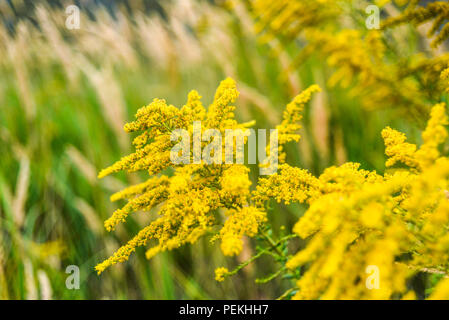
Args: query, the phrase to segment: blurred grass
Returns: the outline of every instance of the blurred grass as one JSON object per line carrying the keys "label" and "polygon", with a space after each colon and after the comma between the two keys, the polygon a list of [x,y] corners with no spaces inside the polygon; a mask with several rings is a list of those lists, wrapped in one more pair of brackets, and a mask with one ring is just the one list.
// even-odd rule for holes
{"label": "blurred grass", "polygon": [[[132,16],[118,8],[115,19],[100,7],[95,11],[95,21],[82,12],[81,30],[68,30],[63,26],[66,16],[62,8],[50,8],[44,5],[34,6],[36,23],[25,20],[18,21],[13,32],[8,28],[0,29],[0,299],[50,298],[57,299],[146,299],[275,298],[288,288],[287,280],[277,279],[264,285],[255,285],[253,281],[274,271],[273,263],[262,259],[230,280],[220,283],[214,281],[213,270],[219,266],[235,266],[240,259],[224,259],[216,246],[205,240],[174,252],[163,253],[149,261],[145,260],[142,248],[126,263],[115,266],[98,277],[93,268],[139,230],[148,220],[148,214],[135,215],[115,232],[108,235],[102,223],[118,206],[109,202],[109,195],[125,185],[139,181],[144,174],[118,175],[102,180],[96,179],[96,173],[131,150],[130,138],[121,129],[125,121],[131,120],[137,109],[157,97],[181,107],[191,89],[199,90],[206,105],[211,101],[217,84],[228,75],[236,78],[241,95],[237,103],[237,118],[245,120],[256,119],[258,128],[274,128],[287,102],[308,85],[316,82],[325,89],[305,112],[302,140],[288,147],[288,161],[318,174],[327,166],[350,160],[360,162],[364,168],[382,170],[384,161],[380,130],[388,124],[407,131],[412,140],[416,138],[414,124],[406,123],[389,110],[367,111],[359,108],[359,102],[348,95],[348,89],[326,87],[327,72],[320,61],[307,61],[295,72],[288,71],[288,56],[274,57],[268,45],[259,43],[253,32],[249,15],[243,5],[234,11],[203,1],[172,1],[164,6],[166,18],[161,18],[158,12],[148,13],[135,9]],[[305,209],[297,205],[286,206],[274,204],[269,216],[277,231],[283,224],[290,229]],[[73,264],[81,268],[81,290],[67,290],[65,267]],[[243,256],[250,257],[251,246],[247,245]]]}

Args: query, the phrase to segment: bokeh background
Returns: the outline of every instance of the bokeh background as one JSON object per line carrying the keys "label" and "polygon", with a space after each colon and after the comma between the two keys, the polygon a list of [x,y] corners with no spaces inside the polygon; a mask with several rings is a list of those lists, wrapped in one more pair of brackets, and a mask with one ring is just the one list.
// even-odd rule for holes
{"label": "bokeh background", "polygon": [[[407,117],[407,111],[383,106],[371,111],[360,107],[360,100],[350,94],[350,88],[327,85],[332,70],[321,58],[312,56],[294,68],[290,67],[302,43],[291,41],[280,51],[274,42],[262,41],[255,31],[252,13],[246,2],[186,0],[148,1],[2,1],[0,8],[0,299],[164,299],[275,298],[291,286],[288,279],[276,279],[266,284],[254,285],[255,279],[276,270],[272,261],[262,259],[223,283],[214,282],[213,270],[221,265],[231,268],[251,256],[253,248],[248,242],[241,257],[224,259],[217,246],[204,239],[197,244],[161,254],[147,262],[142,248],[126,263],[117,265],[100,276],[95,275],[94,267],[134,235],[148,220],[148,213],[135,214],[115,232],[107,233],[102,223],[120,204],[109,202],[109,196],[123,187],[144,179],[144,174],[119,174],[100,180],[96,177],[98,172],[132,150],[132,137],[122,130],[124,123],[132,119],[137,109],[159,97],[181,108],[191,88],[199,91],[206,105],[211,103],[216,85],[227,76],[234,77],[241,93],[237,103],[236,117],[240,120],[257,120],[256,128],[273,128],[279,121],[283,108],[293,97],[310,84],[317,83],[324,89],[305,111],[300,143],[288,146],[288,162],[319,174],[326,167],[348,161],[360,162],[365,169],[384,170],[383,143],[379,132],[387,125],[403,130],[413,142],[419,142],[418,130],[423,124]],[[290,229],[305,210],[300,205],[274,205],[269,217],[275,229],[282,226]],[[70,30],[65,26],[66,6],[76,4],[81,10],[80,29]],[[79,291],[66,289],[66,267],[70,265],[80,266],[81,283]],[[414,48],[418,37],[404,37],[404,42]]]}

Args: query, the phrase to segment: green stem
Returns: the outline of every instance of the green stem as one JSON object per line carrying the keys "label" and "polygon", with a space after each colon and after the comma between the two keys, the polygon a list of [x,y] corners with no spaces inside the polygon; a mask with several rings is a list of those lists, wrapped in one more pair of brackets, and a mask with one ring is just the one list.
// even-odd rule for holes
{"label": "green stem", "polygon": [[282,300],[286,298],[291,292],[297,289],[298,288],[291,288],[286,291],[280,296],[275,300]]}
{"label": "green stem", "polygon": [[242,263],[233,270],[227,273],[226,276],[231,276],[235,274],[243,268],[245,267],[264,254],[268,253],[265,251],[267,250],[262,250],[254,256],[252,257],[248,260]]}
{"label": "green stem", "polygon": [[267,283],[268,282],[272,280],[278,276],[283,272],[284,272],[286,268],[284,267],[283,267],[274,273],[265,278],[261,279],[256,279],[255,282],[259,284]]}

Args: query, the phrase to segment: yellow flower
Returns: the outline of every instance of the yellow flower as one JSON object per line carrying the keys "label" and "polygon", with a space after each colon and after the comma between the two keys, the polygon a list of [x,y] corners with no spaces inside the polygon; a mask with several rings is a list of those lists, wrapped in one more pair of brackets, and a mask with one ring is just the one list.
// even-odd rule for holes
{"label": "yellow flower", "polygon": [[420,163],[421,167],[425,167],[430,165],[434,163],[440,155],[440,153],[438,149],[439,145],[446,141],[448,134],[444,126],[449,124],[448,118],[446,114],[444,102],[436,105],[432,108],[429,121],[425,130],[422,134],[423,144],[417,152],[416,156]]}
{"label": "yellow flower", "polygon": [[235,235],[230,234],[232,235],[226,235],[222,237],[221,248],[222,251],[225,256],[232,256],[237,255],[241,252],[243,243],[241,239]]}
{"label": "yellow flower", "polygon": [[215,280],[219,282],[220,282],[224,281],[225,277],[228,273],[229,272],[227,268],[223,267],[222,267],[215,269]]}
{"label": "yellow flower", "polygon": [[389,158],[386,163],[387,168],[388,167],[392,166],[398,162],[401,162],[405,164],[410,167],[417,167],[418,163],[415,157],[416,145],[405,142],[406,138],[405,134],[402,133],[388,127],[382,131],[382,135],[386,147],[385,152]]}
{"label": "yellow flower", "polygon": [[449,28],[447,22],[447,13],[449,10],[449,4],[443,1],[428,2],[425,6],[415,6],[411,5],[409,9],[405,11],[397,17],[393,17],[384,22],[384,26],[393,26],[405,23],[411,23],[418,25],[429,21],[433,19],[433,24],[428,33],[429,37],[436,34],[439,31],[432,43],[432,47],[436,47],[449,37]]}
{"label": "yellow flower", "polygon": [[[218,208],[231,209],[232,213],[216,236],[222,239],[222,250],[227,255],[234,255],[241,252],[243,236],[255,236],[260,225],[266,222],[265,211],[249,206],[251,183],[248,176],[249,169],[240,164],[186,164],[176,165],[170,162],[170,151],[176,142],[171,142],[171,132],[175,129],[185,129],[192,135],[193,121],[204,121],[202,130],[217,129],[222,133],[227,129],[246,128],[251,123],[238,123],[234,118],[233,111],[235,107],[231,105],[238,96],[235,81],[229,78],[221,82],[215,93],[214,101],[206,112],[201,102],[201,97],[195,90],[189,93],[186,104],[180,109],[168,104],[163,99],[154,99],[152,103],[138,110],[134,121],[125,125],[125,132],[141,132],[133,141],[136,151],[100,172],[99,178],[121,170],[130,172],[145,170],[151,177],[145,182],[127,188],[111,196],[112,201],[127,199],[125,206],[117,210],[104,223],[106,229],[111,232],[121,222],[125,222],[128,216],[134,212],[158,209],[158,217],[154,219],[131,240],[115,252],[112,256],[96,266],[96,271],[100,273],[110,266],[127,260],[137,247],[146,245],[151,238],[157,244],[147,251],[146,257],[150,258],[162,251],[175,249],[186,244],[192,244],[220,223],[215,214]],[[157,175],[169,167],[173,167],[173,176]]]}
{"label": "yellow flower", "polygon": [[[150,105],[138,111],[135,121],[125,127],[130,131],[144,130],[134,141],[136,152],[124,158],[99,175],[104,175],[120,170],[146,170],[151,177],[146,181],[111,195],[112,202],[123,198],[128,202],[105,221],[106,230],[112,230],[133,212],[157,209],[158,215],[134,237],[107,259],[95,267],[98,273],[117,263],[126,261],[138,247],[147,245],[150,240],[156,243],[145,252],[148,259],[159,253],[197,242],[206,233],[214,233],[213,239],[219,239],[222,253],[227,257],[241,254],[244,237],[256,237],[268,221],[266,213],[271,200],[286,203],[301,203],[308,208],[294,226],[293,232],[304,240],[304,247],[286,260],[285,267],[290,272],[301,266],[301,276],[297,281],[295,299],[367,299],[414,298],[407,288],[408,280],[419,270],[434,270],[445,274],[449,273],[449,200],[449,160],[439,148],[449,138],[445,126],[449,123],[444,104],[440,103],[432,108],[426,128],[422,134],[423,144],[419,147],[406,141],[405,134],[387,127],[382,131],[387,159],[387,168],[401,162],[405,168],[381,174],[359,168],[360,164],[351,162],[327,168],[317,178],[306,170],[281,164],[277,173],[259,179],[252,193],[248,168],[240,164],[193,164],[173,165],[166,158],[171,146],[170,131],[179,125],[192,134],[193,121],[204,119],[208,125],[217,125],[221,133],[227,128],[245,128],[248,124],[236,122],[232,104],[238,96],[234,80],[226,79],[218,86],[213,103],[206,113],[196,90],[189,93],[187,104],[179,110],[157,99]],[[287,106],[282,123],[278,127],[280,144],[300,139],[297,132],[303,106],[319,88],[312,86],[299,95]],[[446,280],[439,282],[430,298],[445,298],[448,294],[448,285]],[[215,272],[215,278],[218,282],[235,273],[219,267]],[[371,290],[366,281],[372,276],[377,278],[378,288]],[[166,167],[173,167],[171,176],[161,174]],[[223,223],[217,213],[223,210],[226,216]],[[367,270],[375,270],[374,274],[367,274]],[[265,252],[261,250],[255,257]]]}
{"label": "yellow flower", "polygon": [[259,227],[267,221],[266,214],[264,211],[254,207],[244,207],[239,210],[230,209],[228,214],[229,216],[220,232],[220,238],[222,239],[221,248],[224,255],[229,256],[237,255],[241,252],[243,243],[241,238],[245,235],[253,238],[258,233]]}

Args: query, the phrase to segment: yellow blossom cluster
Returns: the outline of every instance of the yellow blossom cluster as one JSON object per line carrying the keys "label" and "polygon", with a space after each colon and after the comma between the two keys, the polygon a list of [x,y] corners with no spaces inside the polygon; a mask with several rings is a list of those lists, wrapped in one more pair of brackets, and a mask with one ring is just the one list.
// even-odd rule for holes
{"label": "yellow blossom cluster", "polygon": [[440,79],[444,82],[445,82],[446,90],[445,88],[446,92],[449,92],[449,86],[448,82],[449,78],[449,68],[447,68],[443,70],[440,75]]}
{"label": "yellow blossom cluster", "polygon": [[[276,127],[278,134],[278,143],[277,150],[280,164],[281,163],[285,162],[286,153],[283,150],[283,146],[287,143],[291,141],[299,142],[300,136],[297,131],[301,128],[300,121],[302,118],[302,113],[304,109],[305,104],[311,100],[312,94],[321,91],[321,88],[317,85],[312,85],[306,89],[294,98],[286,107],[283,113],[283,118],[281,124],[277,125]],[[267,153],[270,154],[270,146],[267,146]]]}
{"label": "yellow blossom cluster", "polygon": [[[113,264],[127,260],[136,247],[148,245],[150,241],[155,242],[146,253],[148,259],[161,251],[175,249],[187,243],[194,243],[203,235],[214,230],[215,226],[221,225],[220,208],[226,211],[226,219],[222,227],[212,239],[220,239],[223,253],[230,256],[241,253],[243,236],[254,237],[258,232],[259,227],[267,221],[265,209],[252,205],[250,188],[249,169],[241,164],[208,164],[203,161],[198,164],[175,164],[170,161],[170,150],[178,141],[172,141],[170,136],[174,129],[186,129],[192,137],[194,121],[202,121],[201,130],[215,129],[225,136],[226,129],[243,129],[252,123],[238,123],[234,118],[234,102],[238,96],[235,81],[229,78],[221,82],[215,94],[214,100],[207,110],[202,105],[199,94],[195,91],[189,93],[187,103],[180,109],[168,104],[163,100],[157,98],[149,105],[138,110],[134,121],[125,125],[125,132],[141,132],[132,142],[137,150],[99,173],[100,178],[117,171],[124,170],[131,172],[145,169],[151,177],[145,182],[127,188],[111,196],[112,201],[124,199],[128,202],[121,208],[116,210],[104,224],[107,231],[112,231],[133,212],[158,210],[158,217],[154,220],[125,245],[117,250],[112,256],[96,266],[96,271],[100,273]],[[276,128],[281,132],[280,139],[282,143],[300,139],[296,132],[299,128],[300,113],[305,103],[309,101],[312,93],[319,90],[318,86],[313,86],[297,96],[287,107],[282,124]],[[170,177],[163,170],[171,167],[174,171]],[[193,159],[193,151],[188,156]]]}
{"label": "yellow blossom cluster", "polygon": [[[126,261],[137,247],[152,244],[145,255],[150,258],[162,251],[175,249],[185,244],[194,243],[206,233],[213,233],[212,240],[219,240],[222,253],[227,256],[239,255],[243,247],[243,237],[260,237],[268,241],[269,247],[260,251],[248,261],[232,271],[222,267],[215,270],[215,279],[221,282],[263,254],[270,252],[285,265],[275,275],[285,272],[296,274],[295,299],[367,299],[416,298],[407,282],[420,271],[444,275],[449,272],[449,199],[449,159],[441,151],[448,138],[446,127],[449,123],[444,102],[437,104],[432,108],[426,128],[422,133],[421,147],[406,141],[405,134],[388,127],[382,131],[385,147],[387,171],[383,174],[359,168],[360,164],[351,162],[327,168],[317,177],[303,169],[290,166],[282,161],[276,173],[259,179],[252,191],[248,168],[241,164],[188,164],[158,163],[158,169],[152,159],[160,159],[154,152],[147,154],[141,150],[160,148],[159,141],[165,137],[171,147],[175,142],[170,140],[170,132],[179,126],[192,134],[193,122],[203,119],[207,124],[202,131],[214,124],[222,134],[228,128],[245,128],[249,124],[240,124],[234,119],[233,104],[238,95],[234,81],[228,78],[219,85],[212,105],[206,110],[201,104],[199,95],[195,90],[189,94],[187,104],[180,109],[168,105],[162,100],[154,100],[152,104],[139,110],[135,121],[125,126],[126,131],[144,131],[134,141],[137,151],[101,172],[100,176],[120,170],[147,170],[151,176],[147,181],[118,192],[111,196],[112,201],[127,199],[125,206],[115,211],[104,225],[110,232],[132,212],[158,210],[158,216],[109,258],[95,267],[99,274],[113,264]],[[300,202],[308,208],[293,228],[294,234],[304,240],[304,246],[294,255],[284,256],[286,248],[278,250],[282,240],[274,241],[264,228],[268,225],[267,211],[271,200],[287,204]],[[319,86],[311,86],[296,97],[287,106],[281,124],[275,128],[279,131],[279,145],[299,140],[298,131],[301,112],[313,93],[319,91]],[[449,298],[449,281],[441,280],[428,298]],[[376,278],[374,287],[370,282],[372,269]],[[173,174],[167,174],[161,169],[172,167]],[[165,146],[156,152],[163,153],[168,151]]]}
{"label": "yellow blossom cluster", "polygon": [[267,220],[265,212],[255,207],[245,207],[240,210],[230,210],[229,216],[220,232],[220,236],[222,240],[221,247],[223,254],[227,256],[231,256],[241,253],[243,243],[242,240],[242,236],[245,235],[252,237],[256,236],[258,232],[259,226],[266,222]]}
{"label": "yellow blossom cluster", "polygon": [[[396,38],[405,37],[401,34],[392,38],[388,28],[398,24],[413,21],[418,24],[436,18],[430,34],[434,34],[447,19],[448,3],[439,1],[429,4],[425,7],[416,7],[417,1],[400,0],[396,1],[375,1],[380,8],[392,3],[401,7],[408,5],[406,10],[398,17],[390,17],[381,28],[368,28],[356,19],[352,19],[348,12],[357,12],[363,17],[367,17],[366,6],[353,1],[313,0],[309,1],[293,0],[272,1],[264,0],[250,0],[255,23],[255,29],[260,35],[261,40],[269,43],[278,52],[286,52],[284,48],[293,42],[298,43],[300,48],[295,55],[286,73],[293,73],[310,58],[319,57],[329,65],[332,72],[327,84],[331,87],[338,85],[349,90],[350,95],[363,98],[360,103],[368,109],[395,108],[406,112],[407,116],[419,118],[428,113],[429,91],[432,97],[438,97],[443,91],[443,85],[439,84],[435,86],[434,80],[448,65],[449,55],[436,52],[424,57],[420,52],[412,52],[407,56],[402,55],[399,48],[404,45]],[[449,28],[446,23],[433,43],[439,43],[447,37]],[[385,14],[390,15],[391,11],[386,10]],[[398,54],[394,58],[391,54]],[[397,63],[398,58],[402,63]]]}
{"label": "yellow blossom cluster", "polygon": [[219,282],[221,282],[225,280],[224,276],[229,272],[227,268],[222,267],[215,269],[215,280]]}
{"label": "yellow blossom cluster", "polygon": [[[291,271],[301,267],[302,274],[297,283],[295,299],[374,299],[413,298],[414,294],[407,285],[407,281],[417,272],[432,272],[445,275],[449,270],[449,236],[447,232],[449,225],[449,159],[441,154],[439,147],[448,140],[445,125],[449,124],[444,103],[433,106],[426,129],[422,133],[423,142],[420,148],[405,142],[405,135],[390,128],[385,129],[382,134],[385,141],[388,167],[401,162],[406,168],[393,168],[383,175],[360,169],[358,164],[352,163],[326,169],[317,179],[304,170],[283,166],[278,174],[262,179],[255,192],[257,201],[267,201],[271,198],[288,203],[293,201],[308,203],[309,207],[302,218],[296,224],[293,231],[308,242],[305,247],[289,259],[286,265]],[[444,280],[436,288],[429,298],[448,298],[449,281]],[[367,269],[376,267],[379,287],[369,287]]]}
{"label": "yellow blossom cluster", "polygon": [[[136,247],[147,245],[151,239],[156,243],[145,254],[149,258],[161,251],[177,248],[187,243],[194,243],[214,226],[220,223],[218,208],[231,209],[237,213],[229,217],[230,222],[225,222],[227,232],[222,230],[223,239],[228,239],[230,234],[237,240],[244,235],[252,236],[257,232],[258,224],[264,222],[264,212],[256,213],[247,208],[250,184],[247,168],[238,164],[209,165],[204,163],[187,165],[174,165],[170,160],[170,151],[177,141],[172,141],[170,135],[174,129],[186,129],[192,134],[194,121],[203,121],[202,131],[211,128],[223,131],[228,128],[244,128],[234,118],[232,104],[239,95],[234,81],[229,78],[221,82],[216,92],[213,102],[206,112],[201,102],[199,94],[195,91],[189,93],[187,103],[180,109],[168,104],[163,100],[157,98],[149,105],[138,110],[134,121],[125,125],[124,129],[128,132],[142,132],[132,141],[137,150],[132,154],[123,158],[116,163],[100,172],[99,177],[103,177],[111,173],[123,170],[130,172],[146,170],[151,177],[145,182],[128,188],[113,195],[110,200],[127,199],[127,204],[114,212],[104,225],[108,231],[114,230],[117,224],[125,221],[129,214],[139,211],[148,211],[158,206],[159,216],[109,258],[95,267],[99,274],[113,264],[127,260]],[[173,166],[174,172],[172,176],[160,175],[163,170]],[[224,240],[223,248],[226,254],[230,244]],[[231,252],[238,253],[237,248],[230,248]],[[244,224],[239,229],[237,222]]]}
{"label": "yellow blossom cluster", "polygon": [[436,35],[434,40],[432,42],[432,46],[437,47],[445,40],[449,38],[449,25],[447,21],[449,18],[449,4],[445,1],[435,1],[429,2],[424,6],[418,6],[418,1],[411,1],[409,7],[399,16],[391,18],[384,22],[384,27],[397,25],[407,23],[418,25],[431,21],[434,21],[428,32],[429,37]]}
{"label": "yellow blossom cluster", "polygon": [[271,40],[277,36],[281,36],[288,40],[294,39],[303,28],[315,27],[327,25],[336,19],[343,11],[341,7],[335,4],[335,1],[331,0],[294,1],[288,0],[270,1],[264,0],[252,0],[252,6],[256,14],[256,23],[255,27],[257,32],[262,34],[262,40],[267,41]]}

